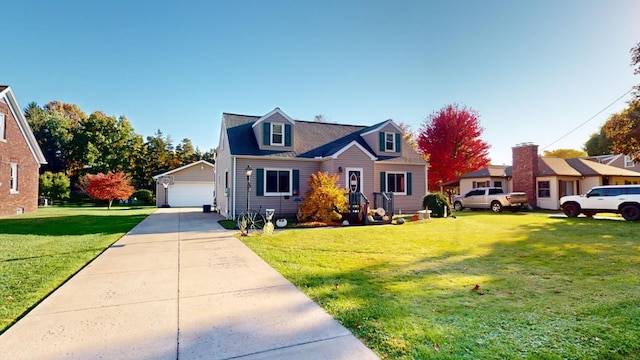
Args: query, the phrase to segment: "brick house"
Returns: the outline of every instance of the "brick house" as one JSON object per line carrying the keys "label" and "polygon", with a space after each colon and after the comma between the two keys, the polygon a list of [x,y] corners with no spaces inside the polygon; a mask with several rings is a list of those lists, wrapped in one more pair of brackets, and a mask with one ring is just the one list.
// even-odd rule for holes
{"label": "brick house", "polygon": [[0,216],[5,216],[37,211],[38,201],[39,171],[40,165],[46,164],[46,160],[12,91],[9,86],[0,85]]}
{"label": "brick house", "polygon": [[473,188],[491,186],[500,187],[506,192],[526,192],[531,206],[543,209],[555,210],[559,209],[559,200],[562,196],[569,195],[584,194],[594,186],[605,185],[613,185],[636,184],[640,183],[640,172],[633,171],[626,168],[609,165],[587,158],[564,159],[555,157],[544,157],[538,155],[538,146],[530,143],[523,143],[512,148],[513,166],[500,166],[492,165],[464,175],[459,177],[460,194],[464,194]]}

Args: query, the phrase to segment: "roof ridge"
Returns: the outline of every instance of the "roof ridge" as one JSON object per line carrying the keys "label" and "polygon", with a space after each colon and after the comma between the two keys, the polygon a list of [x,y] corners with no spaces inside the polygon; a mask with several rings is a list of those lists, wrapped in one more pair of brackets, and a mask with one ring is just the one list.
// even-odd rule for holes
{"label": "roof ridge", "polygon": [[239,114],[233,113],[223,112],[223,115],[231,115],[235,116],[252,117],[259,117],[257,118],[261,117],[257,115],[253,115]]}
{"label": "roof ridge", "polygon": [[294,121],[304,123],[316,124],[323,125],[333,125],[349,127],[366,127],[364,128],[368,127],[364,125],[346,124],[338,123],[322,122],[306,120],[300,120],[294,119]]}

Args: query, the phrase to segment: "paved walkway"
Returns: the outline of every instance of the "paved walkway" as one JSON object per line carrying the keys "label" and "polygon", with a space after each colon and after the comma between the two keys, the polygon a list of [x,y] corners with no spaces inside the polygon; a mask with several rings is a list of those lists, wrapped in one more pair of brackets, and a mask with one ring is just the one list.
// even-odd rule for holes
{"label": "paved walkway", "polygon": [[0,336],[0,359],[305,359],[379,359],[349,332],[233,236],[234,232],[223,230],[217,222],[219,215],[211,213],[202,213],[200,209],[159,209],[136,227]]}

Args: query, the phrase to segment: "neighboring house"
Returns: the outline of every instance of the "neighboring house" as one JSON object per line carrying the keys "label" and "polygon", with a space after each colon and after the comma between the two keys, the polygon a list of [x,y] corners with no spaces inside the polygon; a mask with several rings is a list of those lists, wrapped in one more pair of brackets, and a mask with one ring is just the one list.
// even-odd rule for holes
{"label": "neighboring house", "polygon": [[213,205],[214,197],[214,165],[204,160],[201,160],[154,176],[153,177],[156,182],[156,206],[161,207],[167,205],[171,207],[199,207],[205,205]]}
{"label": "neighboring house", "polygon": [[493,165],[459,177],[460,185],[460,193],[463,194],[476,187],[491,186],[501,187],[507,192],[523,191],[527,193],[531,205],[542,209],[559,210],[559,200],[561,196],[585,193],[594,186],[607,185],[640,184],[640,173],[621,168],[603,164],[582,158],[567,159],[538,156],[538,145],[524,144],[513,148],[513,166],[497,166]]}
{"label": "neighboring house", "polygon": [[[354,179],[354,187],[373,203],[373,199],[383,192],[393,192],[394,212],[413,212],[421,209],[423,196],[427,193],[427,163],[411,146],[402,139],[402,131],[391,119],[369,127],[294,120],[277,108],[263,116],[252,116],[223,113],[216,164],[216,180],[217,208],[229,218],[234,218],[249,206],[254,210],[272,208],[276,210],[276,217],[296,214],[300,200],[308,189],[307,178],[320,171],[338,175],[339,186],[346,189],[351,187],[350,179]],[[251,187],[248,198],[246,169],[250,166],[252,170],[250,181]]]}
{"label": "neighboring house", "polygon": [[10,87],[0,85],[0,216],[19,214],[37,211],[38,201],[39,171],[40,165],[46,164],[46,160]]}
{"label": "neighboring house", "polygon": [[633,157],[628,155],[621,154],[617,154],[613,155],[612,154],[608,155],[590,156],[583,158],[586,160],[595,161],[599,163],[620,168],[637,172],[640,172],[640,163],[633,162]]}
{"label": "neighboring house", "polygon": [[488,167],[477,170],[463,175],[458,178],[461,193],[467,193],[471,188],[488,187],[501,187],[505,192],[509,192],[512,187],[512,183],[511,166],[499,165],[489,165]]}

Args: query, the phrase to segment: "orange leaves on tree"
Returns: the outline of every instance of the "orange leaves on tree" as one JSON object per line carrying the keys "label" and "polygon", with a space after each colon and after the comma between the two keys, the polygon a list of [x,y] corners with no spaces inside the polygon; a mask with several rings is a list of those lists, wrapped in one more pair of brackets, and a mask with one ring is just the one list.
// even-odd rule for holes
{"label": "orange leaves on tree", "polygon": [[112,173],[112,172],[105,173],[99,173],[96,175],[87,175],[85,179],[85,184],[87,193],[90,197],[101,200],[108,200],[108,206],[110,209],[114,199],[123,200],[128,199],[133,193],[135,189],[130,184],[130,178],[126,176],[123,172]]}
{"label": "orange leaves on tree", "polygon": [[340,212],[347,211],[346,189],[342,189],[337,185],[338,179],[338,174],[329,175],[328,172],[319,172],[316,174],[312,174],[308,180],[309,189],[306,193],[300,208],[303,220],[309,218],[313,220],[327,223],[340,219]]}

